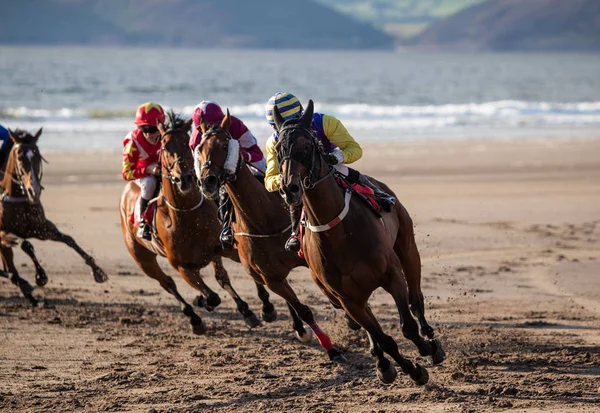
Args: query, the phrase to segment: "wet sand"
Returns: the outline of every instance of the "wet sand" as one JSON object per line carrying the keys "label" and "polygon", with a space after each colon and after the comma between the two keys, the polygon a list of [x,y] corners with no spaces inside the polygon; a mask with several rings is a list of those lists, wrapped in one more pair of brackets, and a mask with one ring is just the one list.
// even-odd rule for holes
{"label": "wet sand", "polygon": [[[430,384],[420,389],[402,374],[391,386],[378,381],[364,332],[351,332],[344,325],[342,314],[333,310],[303,268],[290,275],[297,293],[312,308],[321,326],[350,359],[347,365],[333,365],[315,341],[307,345],[296,340],[282,299],[271,295],[281,317],[273,323],[248,331],[227,294],[217,286],[210,269],[203,270],[208,284],[220,294],[223,304],[211,313],[197,309],[209,327],[208,335],[194,337],[176,302],[158,283],[142,274],[125,249],[120,232],[118,202],[124,183],[120,176],[120,153],[79,154],[43,152],[51,164],[45,165],[43,201],[48,217],[93,255],[110,276],[108,283],[98,285],[79,256],[64,245],[32,240],[51,281],[36,292],[47,304],[33,310],[6,279],[0,279],[0,410],[5,411],[246,411],[491,411],[510,409],[528,411],[599,411],[600,402],[600,140],[537,140],[521,141],[473,141],[422,143],[365,144],[365,156],[355,166],[389,184],[411,213],[423,262],[423,285],[428,317],[446,347],[448,358],[443,365],[429,368]],[[382,291],[375,292],[371,303],[385,330],[395,338],[404,354],[422,363],[414,347],[403,338],[393,300]],[[225,262],[234,286],[258,315],[260,308],[252,281],[237,263]],[[34,283],[34,269],[28,258],[18,249],[14,255],[22,276]],[[163,267],[175,278],[184,297],[191,301],[195,294],[163,260]]]}

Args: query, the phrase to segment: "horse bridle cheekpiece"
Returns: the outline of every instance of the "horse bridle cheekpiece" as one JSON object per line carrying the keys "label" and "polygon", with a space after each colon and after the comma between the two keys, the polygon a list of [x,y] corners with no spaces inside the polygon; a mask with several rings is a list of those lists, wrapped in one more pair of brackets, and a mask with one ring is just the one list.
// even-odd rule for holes
{"label": "horse bridle cheekpiece", "polygon": [[[310,190],[323,181],[335,170],[330,167],[330,173],[321,178],[319,176],[321,165],[321,153],[319,144],[312,130],[305,127],[300,124],[294,124],[290,125],[285,125],[279,130],[280,151],[278,151],[278,161],[280,166],[287,160],[293,160],[299,162],[308,170],[308,174],[300,181],[305,190]],[[306,153],[295,153],[296,141],[295,137],[302,134],[310,138],[310,154]]]}
{"label": "horse bridle cheekpiece", "polygon": [[[170,164],[164,160],[163,152],[166,152],[164,144],[162,144],[159,152],[159,158],[161,166],[165,166],[164,167],[167,173],[161,176],[169,180],[172,184],[176,184],[180,182],[180,178],[173,175],[172,171],[176,164],[183,165],[186,161],[178,155],[176,160],[170,163]],[[179,129],[167,129],[161,136],[161,140],[166,136],[178,130]],[[188,175],[193,175],[193,172],[188,172]]]}
{"label": "horse bridle cheekpiece", "polygon": [[[26,191],[25,184],[23,180],[24,173],[22,172],[22,168],[20,160],[15,156],[15,172],[11,175],[11,179],[14,183],[18,185],[23,193]],[[39,175],[34,173],[33,175],[43,191],[44,188],[41,183],[43,175],[43,163],[44,162],[40,162],[40,166]],[[30,146],[34,147],[35,145],[23,143],[15,143],[12,150],[16,152],[16,151],[22,147],[26,147]],[[31,164],[34,155],[33,148],[26,152],[25,156],[29,159]],[[40,155],[41,161],[45,161],[45,159]],[[32,169],[33,171],[33,164]]]}
{"label": "horse bridle cheekpiece", "polygon": [[227,138],[227,154],[225,162],[218,177],[220,186],[227,182],[233,181],[236,179],[242,165],[242,159],[240,155],[240,148],[239,141],[233,138],[229,132],[217,126],[212,126],[202,134],[200,144],[194,149],[194,165],[198,179],[200,179],[202,170],[212,167],[212,161],[208,159],[200,166],[200,152],[202,147],[210,137],[215,136],[219,133],[223,133]]}

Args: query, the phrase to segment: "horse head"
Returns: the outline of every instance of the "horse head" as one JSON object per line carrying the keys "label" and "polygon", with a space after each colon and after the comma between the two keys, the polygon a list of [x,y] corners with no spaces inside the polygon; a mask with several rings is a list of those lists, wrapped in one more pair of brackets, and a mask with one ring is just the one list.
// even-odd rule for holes
{"label": "horse head", "polygon": [[41,183],[42,175],[42,162],[43,158],[37,145],[37,142],[42,133],[41,127],[34,136],[25,131],[20,130],[8,131],[13,144],[6,169],[6,174],[11,176],[14,183],[20,186],[21,190],[28,200],[30,204],[39,204],[41,193],[43,188]]}
{"label": "horse head", "polygon": [[175,186],[180,193],[184,194],[189,193],[192,189],[194,184],[193,159],[189,149],[189,133],[192,123],[192,119],[186,120],[177,115],[172,111],[168,111],[165,123],[159,121],[157,126],[161,135],[161,141],[160,160],[162,176]]}
{"label": "horse head", "polygon": [[217,198],[221,186],[228,181],[236,178],[242,164],[241,160],[239,142],[231,137],[229,132],[230,122],[230,115],[228,109],[220,125],[209,125],[203,120],[199,126],[202,133],[202,138],[194,153],[196,172],[198,178],[201,184],[202,190],[205,196],[211,199]]}
{"label": "horse head", "polygon": [[282,178],[281,185],[281,192],[287,203],[291,206],[297,206],[301,204],[304,190],[312,188],[319,177],[321,167],[323,163],[323,149],[313,134],[311,127],[314,108],[312,100],[310,100],[302,117],[285,121],[275,105],[274,114],[275,126],[279,135],[278,141],[275,148]]}

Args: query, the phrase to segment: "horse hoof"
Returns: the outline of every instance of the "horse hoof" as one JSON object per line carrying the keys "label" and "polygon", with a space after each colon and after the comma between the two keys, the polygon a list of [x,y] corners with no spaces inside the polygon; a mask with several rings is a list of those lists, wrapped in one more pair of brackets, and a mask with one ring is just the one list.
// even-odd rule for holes
{"label": "horse hoof", "polygon": [[48,278],[44,270],[41,270],[36,273],[36,285],[40,287],[41,287],[45,286],[48,282]]}
{"label": "horse hoof", "polygon": [[362,328],[360,324],[359,324],[351,318],[349,316],[345,315],[345,320],[348,327],[349,328],[354,331],[357,331],[361,329]]}
{"label": "horse hoof", "polygon": [[427,371],[425,368],[418,364],[416,364],[416,368],[415,369],[410,375],[411,378],[417,385],[422,386],[428,383],[429,379],[429,376]]}
{"label": "horse hoof", "polygon": [[195,335],[204,335],[206,332],[206,326],[203,320],[199,320],[201,321],[198,323],[193,323],[192,326],[192,330]]}
{"label": "horse hoof", "polygon": [[296,331],[296,335],[299,340],[303,343],[308,343],[312,340],[313,334],[312,330],[304,328],[304,333],[305,334],[301,335]]}
{"label": "horse hoof", "polygon": [[221,300],[218,294],[214,293],[206,297],[205,308],[209,311],[213,311],[215,308],[221,304]]}
{"label": "horse hoof", "polygon": [[377,370],[377,375],[381,382],[385,384],[390,384],[394,382],[397,376],[397,371],[393,364],[391,362],[388,369],[384,371],[378,367]]}
{"label": "horse hoof", "polygon": [[446,355],[441,343],[438,339],[435,339],[430,341],[432,348],[433,352],[431,356],[430,355],[430,360],[433,366],[434,365],[440,364],[446,359]]}
{"label": "horse hoof", "polygon": [[331,362],[332,361],[338,363],[347,363],[348,361],[341,351],[338,350],[334,348],[333,348],[328,351],[328,355]]}
{"label": "horse hoof", "polygon": [[205,301],[204,297],[202,295],[198,295],[193,301],[192,304],[197,307],[201,307],[199,308],[205,307],[206,302]]}
{"label": "horse hoof", "polygon": [[273,322],[277,319],[277,311],[273,306],[273,310],[269,313],[267,313],[263,310],[261,314],[262,320],[268,323]]}
{"label": "horse hoof", "polygon": [[108,280],[108,276],[107,275],[101,268],[97,267],[93,269],[93,273],[95,281],[98,283],[103,283],[107,281]]}
{"label": "horse hoof", "polygon": [[250,328],[254,328],[260,325],[261,324],[260,321],[257,316],[253,313],[251,313],[251,315],[243,318],[246,325]]}

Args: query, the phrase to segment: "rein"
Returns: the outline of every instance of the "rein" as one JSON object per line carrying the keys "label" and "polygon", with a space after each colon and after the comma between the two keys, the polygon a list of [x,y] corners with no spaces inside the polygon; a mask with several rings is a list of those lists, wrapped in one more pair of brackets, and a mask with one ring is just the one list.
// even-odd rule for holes
{"label": "rein", "polygon": [[[294,159],[293,154],[295,144],[291,142],[288,152],[280,160],[280,165],[287,160],[295,160],[303,165],[309,172],[300,182],[305,192],[311,190],[335,174],[336,170],[330,165],[328,171],[324,176],[320,177],[318,175],[321,169],[322,155],[318,150],[316,139],[312,131],[304,127],[297,125],[291,125],[281,129],[279,133],[281,141],[283,139],[282,134],[285,132],[292,131],[291,135],[285,137],[290,139],[299,132],[304,132],[312,139],[311,152],[311,161],[309,165],[305,164],[305,159]],[[328,231],[342,222],[349,212],[352,191],[348,188],[345,192],[344,206],[340,214],[328,223],[323,225],[313,225],[309,223],[307,218],[299,224],[316,233]]]}
{"label": "rein", "polygon": [[[179,178],[172,174],[172,170],[177,164],[182,165],[185,163],[184,159],[177,155],[177,159],[169,165],[164,159],[163,153],[167,152],[163,144],[160,150],[159,161],[160,159],[161,169],[163,165],[167,172],[168,173],[163,175],[161,171],[161,177],[166,179],[170,181],[172,185],[178,184]],[[195,210],[200,207],[203,203],[205,199],[204,194],[200,191],[200,201],[194,207],[188,208],[180,208],[176,207],[169,202],[164,195],[160,196],[167,206],[171,209],[178,212],[189,212]],[[161,139],[167,135],[179,130],[181,130],[172,128],[167,130],[161,135]],[[193,175],[193,172],[188,172],[188,175]],[[159,199],[157,197],[155,200]]]}
{"label": "rein", "polygon": [[[1,196],[1,200],[4,202],[27,202],[28,196],[27,198],[25,184],[22,179],[24,175],[19,161],[14,154],[14,171],[3,171],[4,175],[10,175],[10,179],[14,184],[18,185],[21,191],[25,195],[21,196],[14,196],[8,195],[5,191]],[[45,189],[41,183],[43,176],[43,162],[49,163],[40,153],[40,158],[42,162],[39,163],[40,169],[39,175],[35,175],[35,176],[41,189]],[[17,142],[10,151],[16,151],[22,144]]]}
{"label": "rein", "polygon": [[[240,155],[239,142],[233,138],[229,132],[219,127],[210,127],[207,131],[202,134],[200,144],[194,149],[194,159],[197,176],[201,177],[201,171],[212,166],[212,161],[208,160],[200,166],[199,164],[201,148],[211,136],[217,136],[217,133],[221,132],[226,136],[228,144],[227,149],[227,157],[224,165],[220,167],[221,173],[217,175],[219,182],[219,192],[226,183],[235,182],[242,167],[243,161]],[[242,232],[233,232],[237,236],[242,236],[250,238],[270,238],[279,236],[287,232],[292,228],[291,224],[280,232],[272,234],[257,234]]]}

